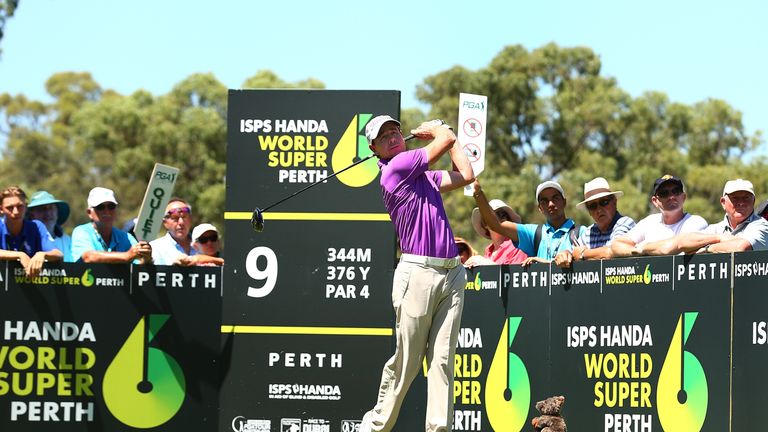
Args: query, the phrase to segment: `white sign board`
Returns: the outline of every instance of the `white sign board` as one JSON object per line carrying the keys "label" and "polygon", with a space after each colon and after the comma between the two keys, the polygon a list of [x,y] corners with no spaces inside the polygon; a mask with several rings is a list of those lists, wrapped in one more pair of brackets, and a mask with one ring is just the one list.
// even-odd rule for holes
{"label": "white sign board", "polygon": [[176,180],[178,176],[179,169],[174,167],[156,163],[144,196],[136,225],[134,230],[137,240],[146,240],[150,241],[156,238],[160,228],[166,207],[172,195]]}
{"label": "white sign board", "polygon": [[[484,170],[485,160],[486,135],[487,113],[487,96],[464,93],[460,93],[459,108],[457,131],[457,137],[465,152],[472,166],[475,176],[477,176]],[[472,196],[472,186],[471,184],[464,187],[464,194],[467,196]]]}

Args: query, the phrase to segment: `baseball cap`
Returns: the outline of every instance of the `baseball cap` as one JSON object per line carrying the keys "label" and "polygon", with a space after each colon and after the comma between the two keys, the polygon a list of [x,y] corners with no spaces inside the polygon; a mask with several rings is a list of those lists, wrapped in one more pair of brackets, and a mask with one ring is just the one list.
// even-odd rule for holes
{"label": "baseball cap", "polygon": [[95,207],[105,202],[111,202],[117,205],[118,203],[115,197],[114,193],[111,189],[100,187],[94,187],[89,193],[87,200],[88,207],[91,208]]}
{"label": "baseball cap", "polygon": [[193,229],[192,234],[192,241],[198,241],[199,238],[208,231],[213,231],[218,233],[217,228],[213,225],[209,223],[205,223],[198,225]]}
{"label": "baseball cap", "polygon": [[723,196],[738,191],[746,191],[750,193],[754,196],[754,186],[750,181],[742,179],[738,179],[734,180],[730,180],[726,182],[723,192]]}
{"label": "baseball cap", "polygon": [[395,122],[399,127],[401,123],[388,115],[380,115],[375,117],[368,122],[365,128],[365,135],[370,145],[372,142],[378,135],[381,127],[387,122]]}
{"label": "baseball cap", "polygon": [[684,189],[684,184],[682,180],[678,177],[669,174],[665,174],[665,175],[655,180],[652,190],[652,195],[656,195],[657,191],[661,185],[667,182],[674,182],[680,185],[680,187]]}
{"label": "baseball cap", "polygon": [[536,203],[538,204],[539,194],[545,189],[549,188],[553,188],[560,192],[560,193],[565,199],[565,194],[563,189],[561,185],[557,182],[553,181],[545,181],[537,186],[535,198]]}

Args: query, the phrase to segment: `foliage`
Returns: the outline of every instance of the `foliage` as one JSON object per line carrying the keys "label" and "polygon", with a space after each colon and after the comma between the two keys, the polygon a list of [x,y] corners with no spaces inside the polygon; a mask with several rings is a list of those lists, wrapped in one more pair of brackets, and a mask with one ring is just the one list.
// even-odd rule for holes
{"label": "foliage", "polygon": [[19,0],[0,0],[0,41],[2,40],[4,33],[4,29],[7,19],[14,15],[15,11],[18,7]]}
{"label": "foliage", "polygon": [[[672,102],[664,93],[649,91],[634,99],[618,86],[616,80],[602,75],[599,57],[587,47],[565,48],[550,44],[530,51],[519,45],[507,46],[485,67],[473,72],[459,65],[428,77],[417,88],[417,97],[431,107],[428,117],[440,117],[456,123],[458,92],[489,95],[489,116],[487,128],[486,170],[480,177],[489,198],[501,198],[520,214],[526,223],[541,223],[543,219],[532,196],[538,182],[554,178],[563,185],[568,199],[567,214],[581,224],[592,224],[588,212],[574,208],[583,198],[583,184],[598,175],[607,178],[614,189],[625,191],[618,206],[621,212],[638,220],[650,213],[649,196],[653,181],[667,172],[680,176],[686,181],[688,196],[685,209],[715,223],[724,216],[719,201],[725,180],[741,177],[752,180],[759,194],[767,188],[766,161],[753,155],[763,141],[760,130],[750,136],[744,129],[740,112],[722,100],[710,99],[690,105]],[[456,234],[469,238],[478,248],[488,242],[473,232],[469,219],[474,201],[458,192],[445,200]]]}
{"label": "foliage", "polygon": [[[763,143],[762,132],[746,133],[740,112],[721,99],[709,99],[689,105],[670,101],[666,94],[650,90],[634,98],[618,86],[616,79],[602,75],[600,57],[587,47],[560,47],[551,43],[530,51],[519,45],[505,46],[486,67],[473,71],[459,65],[425,78],[417,88],[417,97],[430,108],[428,114],[414,107],[401,110],[404,133],[430,118],[441,118],[456,125],[458,92],[489,95],[486,170],[480,178],[490,198],[502,198],[520,214],[525,222],[540,223],[545,220],[537,209],[533,192],[540,181],[554,178],[562,183],[568,200],[567,214],[583,225],[592,223],[587,212],[574,208],[582,200],[583,184],[597,176],[606,177],[614,188],[625,192],[619,203],[620,211],[638,220],[649,213],[649,192],[654,179],[669,172],[685,179],[688,196],[685,208],[713,222],[723,218],[719,200],[725,180],[740,177],[752,180],[758,193],[768,190],[767,160],[754,154]],[[124,220],[136,215],[155,160],[182,169],[175,194],[191,200],[199,219],[223,226],[227,89],[212,74],[194,74],[182,80],[165,95],[154,95],[142,90],[126,96],[101,87],[88,73],[65,72],[53,75],[44,85],[53,99],[50,103],[29,100],[23,95],[0,94],[0,132],[5,139],[0,166],[1,184],[19,184],[30,193],[43,188],[68,201],[74,209],[69,226],[85,221],[85,196],[95,184],[116,189]],[[456,233],[470,239],[479,250],[487,242],[472,230],[470,217],[475,202],[458,191],[446,196],[445,203]],[[325,88],[321,81],[311,78],[294,83],[286,82],[272,72],[263,69],[244,81],[242,88]],[[446,157],[437,168],[450,167]],[[408,147],[424,145],[414,141]]]}
{"label": "foliage", "polygon": [[[120,204],[120,220],[127,220],[137,214],[155,161],[181,168],[174,194],[191,201],[197,220],[213,223],[222,228],[225,191],[226,114],[227,88],[211,74],[193,74],[175,85],[168,94],[155,96],[145,91],[138,91],[131,95],[123,95],[101,88],[88,73],[65,72],[53,75],[46,83],[46,89],[54,101],[48,104],[29,100],[23,95],[0,94],[0,130],[7,138],[0,162],[0,185],[19,184],[30,194],[43,188],[69,203],[73,209],[68,228],[86,222],[85,199],[90,188],[98,185],[115,189]],[[323,88],[322,82],[311,79],[294,84],[286,83],[269,71],[261,71],[245,81],[243,87],[277,88],[296,87]]]}

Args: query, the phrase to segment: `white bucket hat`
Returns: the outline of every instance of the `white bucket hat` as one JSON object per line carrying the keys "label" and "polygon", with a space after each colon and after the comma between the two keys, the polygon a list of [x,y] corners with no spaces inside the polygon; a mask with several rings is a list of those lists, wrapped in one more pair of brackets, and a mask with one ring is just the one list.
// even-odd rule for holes
{"label": "white bucket hat", "polygon": [[[503,201],[498,199],[493,199],[488,203],[494,212],[499,209],[502,209],[507,215],[509,220],[513,222],[519,223],[521,219],[517,213]],[[482,226],[482,216],[478,207],[473,209],[471,217],[472,225],[476,232],[487,239],[491,238],[489,232]]]}
{"label": "white bucket hat", "polygon": [[609,184],[605,178],[601,177],[598,177],[584,184],[584,200],[580,202],[576,205],[576,208],[584,209],[587,202],[611,195],[615,195],[617,198],[623,196],[623,191],[612,191]]}

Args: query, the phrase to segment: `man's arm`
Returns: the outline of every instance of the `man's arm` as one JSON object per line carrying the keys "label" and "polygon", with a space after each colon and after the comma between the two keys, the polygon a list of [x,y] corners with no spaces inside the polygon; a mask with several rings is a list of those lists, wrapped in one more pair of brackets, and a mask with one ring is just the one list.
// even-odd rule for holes
{"label": "man's arm", "polygon": [[25,266],[25,270],[28,277],[33,278],[37,277],[42,269],[46,260],[51,261],[60,261],[63,257],[62,252],[57,249],[53,249],[48,251],[39,251],[34,254]]}
{"label": "man's arm", "polygon": [[500,222],[491,207],[480,185],[479,181],[475,180],[473,185],[474,189],[473,196],[478,206],[483,220],[490,229],[506,236],[516,243],[519,241],[518,231],[516,223],[508,221]]}
{"label": "man's arm", "polygon": [[453,147],[456,141],[456,137],[453,131],[444,126],[438,121],[431,121],[423,123],[411,131],[414,136],[420,139],[433,139],[428,145],[424,147],[426,151],[429,165],[431,166]]}
{"label": "man's arm", "polygon": [[138,260],[140,264],[147,264],[152,262],[151,251],[151,247],[147,241],[141,241],[129,247],[131,248],[124,252],[110,252],[90,250],[83,253],[81,258],[83,262],[90,263],[129,263],[134,260]]}
{"label": "man's arm", "polygon": [[440,191],[445,192],[460,188],[472,183],[475,179],[473,168],[457,139],[449,151],[449,155],[452,161],[453,169],[444,173],[441,180]]}
{"label": "man's arm", "polygon": [[626,236],[622,236],[613,240],[611,244],[611,251],[614,257],[624,257],[637,255],[641,254],[635,243],[630,237]]}

